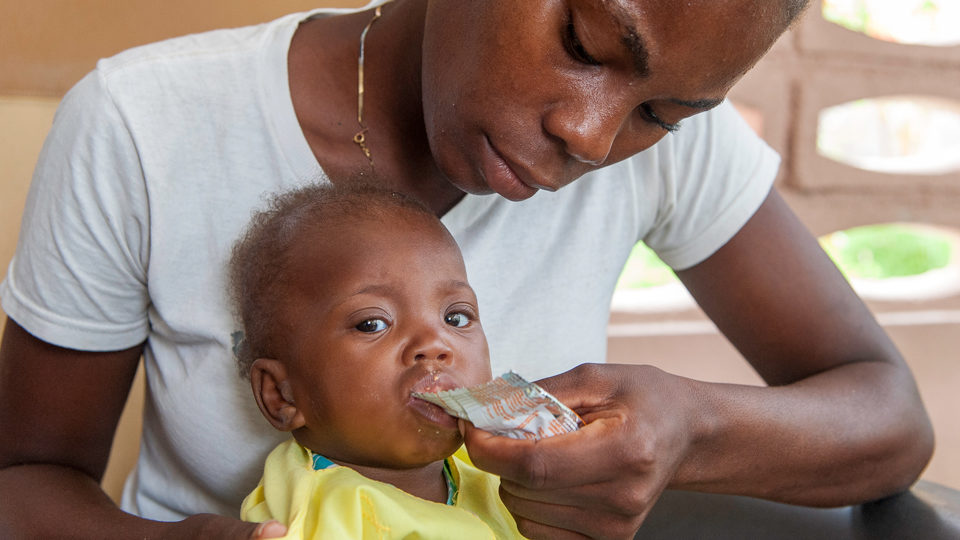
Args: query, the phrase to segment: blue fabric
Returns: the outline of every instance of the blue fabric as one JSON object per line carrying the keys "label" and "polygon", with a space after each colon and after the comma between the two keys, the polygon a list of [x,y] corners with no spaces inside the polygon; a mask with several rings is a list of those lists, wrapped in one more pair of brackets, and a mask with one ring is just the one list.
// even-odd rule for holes
{"label": "blue fabric", "polygon": [[313,470],[322,470],[337,465],[331,461],[323,456],[315,453],[311,452],[312,466]]}

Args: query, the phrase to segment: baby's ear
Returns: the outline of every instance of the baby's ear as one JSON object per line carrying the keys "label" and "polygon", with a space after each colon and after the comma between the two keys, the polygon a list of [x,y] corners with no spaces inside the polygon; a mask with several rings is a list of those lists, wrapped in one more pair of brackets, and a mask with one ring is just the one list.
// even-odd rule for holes
{"label": "baby's ear", "polygon": [[260,358],[253,362],[250,375],[251,384],[255,398],[262,413],[275,428],[281,431],[292,431],[301,427],[305,424],[304,416],[295,404],[284,364],[280,361],[275,359]]}

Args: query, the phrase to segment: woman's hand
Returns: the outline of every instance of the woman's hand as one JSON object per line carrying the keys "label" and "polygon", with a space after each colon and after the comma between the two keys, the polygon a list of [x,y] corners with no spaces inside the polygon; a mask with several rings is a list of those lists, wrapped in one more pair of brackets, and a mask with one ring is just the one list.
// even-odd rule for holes
{"label": "woman's hand", "polygon": [[633,538],[647,514],[672,478],[697,432],[695,392],[688,388],[685,380],[649,366],[601,365],[583,365],[563,374],[537,382],[579,414],[587,424],[578,431],[537,441],[519,440],[493,435],[463,421],[465,442],[471,458],[477,466],[501,477],[500,497],[516,519],[520,533],[532,538]]}
{"label": "woman's hand", "polygon": [[774,190],[753,217],[732,239],[705,261],[677,273],[698,304],[769,386],[763,387],[700,382],[669,375],[651,367],[604,365],[583,367],[541,382],[545,388],[583,416],[588,424],[578,432],[533,442],[495,437],[466,425],[464,431],[470,456],[479,467],[502,476],[502,498],[524,534],[540,538],[630,537],[665,487],[752,496],[786,503],[825,507],[855,504],[884,497],[910,487],[925,466],[933,449],[932,430],[910,370],[891,341],[816,242]]}

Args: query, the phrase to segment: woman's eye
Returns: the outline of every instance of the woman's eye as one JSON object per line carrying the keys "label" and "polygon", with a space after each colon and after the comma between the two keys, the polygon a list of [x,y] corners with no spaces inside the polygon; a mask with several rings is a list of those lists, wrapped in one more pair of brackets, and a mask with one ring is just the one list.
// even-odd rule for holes
{"label": "woman's eye", "polygon": [[565,47],[572,58],[582,63],[595,66],[601,64],[588,53],[578,37],[572,15],[569,13],[565,27],[564,40]]}
{"label": "woman's eye", "polygon": [[650,123],[655,124],[666,131],[671,133],[677,131],[680,127],[680,123],[670,124],[665,122],[658,117],[649,103],[644,103],[639,107],[645,120]]}
{"label": "woman's eye", "polygon": [[359,331],[366,333],[375,333],[386,329],[387,325],[385,321],[381,319],[369,319],[361,322],[354,327]]}
{"label": "woman's eye", "polygon": [[453,312],[445,316],[445,322],[449,325],[460,328],[460,327],[464,327],[470,323],[470,317],[464,313],[460,312]]}

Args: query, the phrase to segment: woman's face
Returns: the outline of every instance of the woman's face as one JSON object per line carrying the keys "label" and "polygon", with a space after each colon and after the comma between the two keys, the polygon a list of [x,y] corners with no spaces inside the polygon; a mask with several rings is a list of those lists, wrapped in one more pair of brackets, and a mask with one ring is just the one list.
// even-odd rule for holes
{"label": "woman's face", "polygon": [[294,432],[301,444],[337,462],[395,468],[422,466],[451,455],[463,443],[455,419],[438,407],[411,396],[414,391],[429,392],[479,384],[491,379],[487,343],[479,319],[476,295],[468,284],[459,248],[440,226],[419,216],[384,216],[352,219],[301,234],[303,248],[292,254],[281,319],[287,344],[285,362],[295,403],[304,416],[305,426]]}
{"label": "woman's face", "polygon": [[494,0],[432,1],[428,9],[423,50],[423,92],[425,121],[431,150],[443,173],[459,188],[471,194],[497,193],[513,201],[528,198],[538,189],[557,190],[590,170],[617,162],[653,145],[685,118],[719,104],[733,84],[757,61],[779,35],[782,25],[767,21],[777,9],[756,0],[548,0],[538,1]]}

